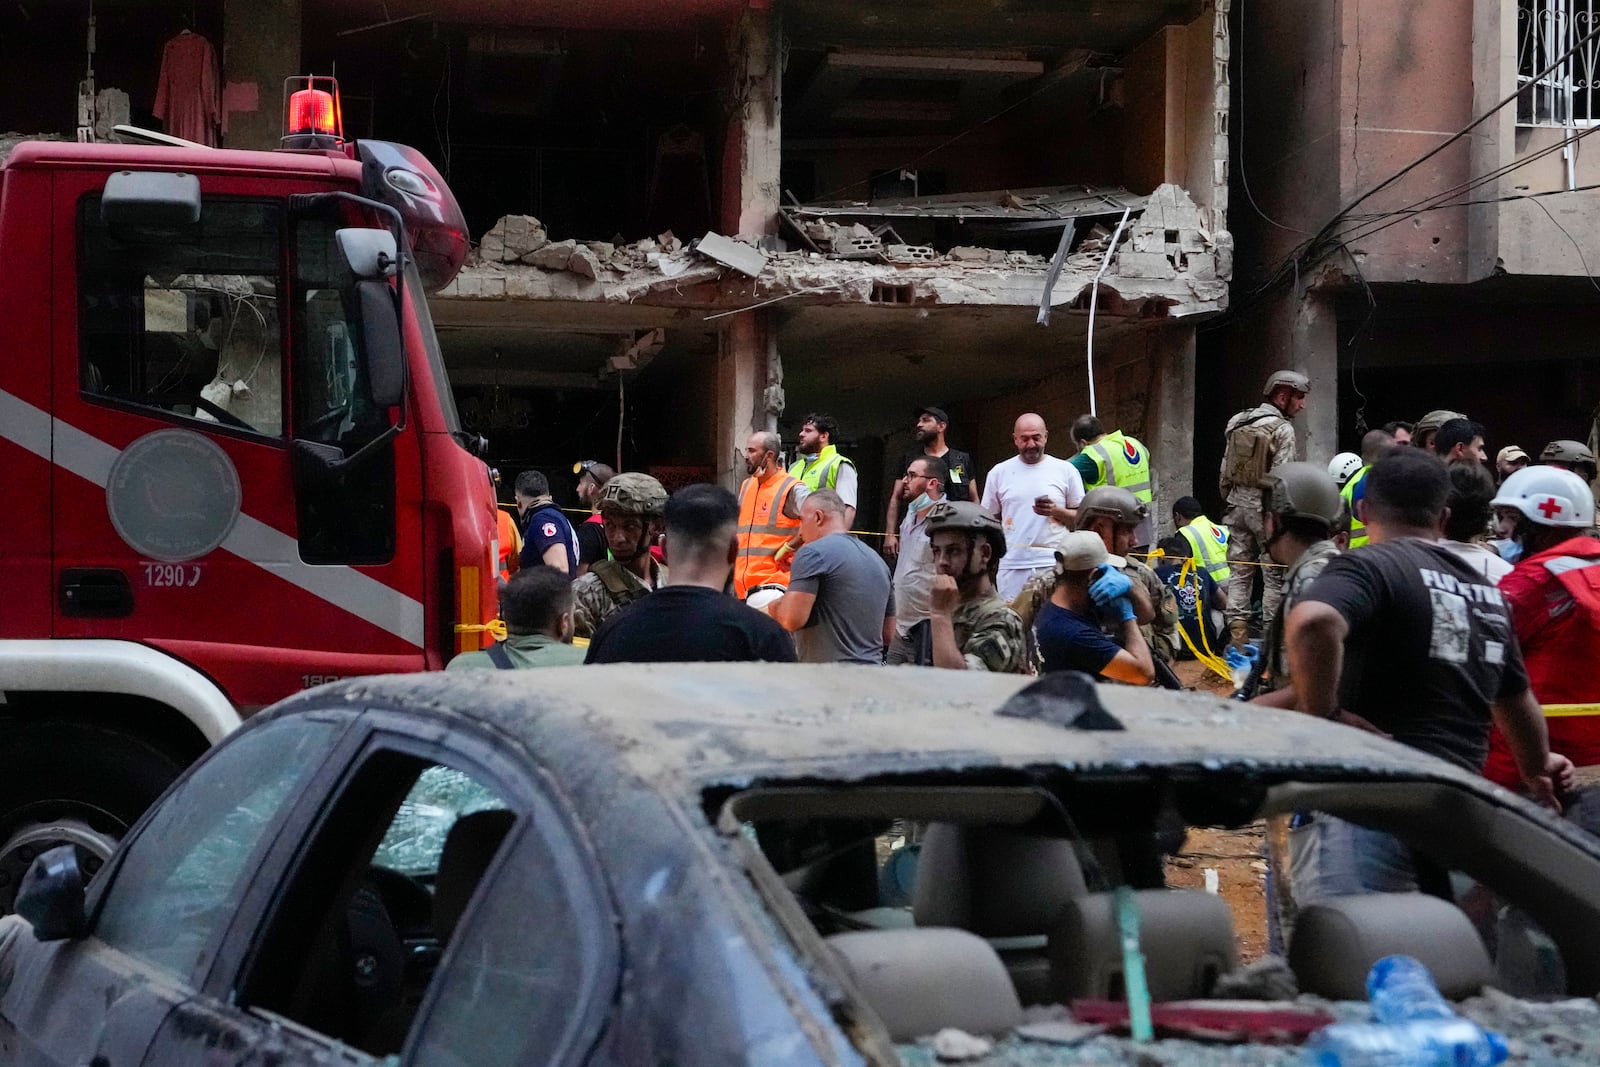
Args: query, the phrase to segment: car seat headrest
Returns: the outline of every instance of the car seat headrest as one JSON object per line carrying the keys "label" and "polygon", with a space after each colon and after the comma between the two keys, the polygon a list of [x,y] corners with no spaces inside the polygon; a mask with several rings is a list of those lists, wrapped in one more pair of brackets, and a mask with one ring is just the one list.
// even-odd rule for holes
{"label": "car seat headrest", "polygon": [[515,818],[511,811],[495,809],[470,813],[459,818],[449,830],[441,853],[434,891],[434,932],[442,946],[448,941],[473,894]]}
{"label": "car seat headrest", "polygon": [[[1133,894],[1139,916],[1140,939],[1150,993],[1155,1000],[1178,1000],[1209,996],[1218,978],[1238,968],[1232,914],[1221,897],[1198,890],[1142,890]],[[1049,937],[1052,998],[1060,1002],[1076,999],[1123,999],[1125,995],[1124,961],[1114,893],[1096,893],[1068,902]]]}
{"label": "car seat headrest", "polygon": [[1046,934],[1065,903],[1087,892],[1081,865],[1071,841],[996,827],[967,827],[949,823],[932,823],[922,838],[912,910],[918,925],[959,927],[986,937],[1010,937]]}
{"label": "car seat headrest", "polygon": [[1324,898],[1297,910],[1288,959],[1302,991],[1331,999],[1364,1000],[1366,977],[1373,963],[1385,956],[1403,954],[1416,958],[1428,968],[1444,996],[1456,999],[1475,994],[1490,980],[1493,972],[1485,946],[1466,914],[1450,902],[1422,893],[1381,893]]}
{"label": "car seat headrest", "polygon": [[912,928],[841,933],[826,939],[864,1000],[879,1016],[894,1042],[909,1042],[951,1026],[975,1034],[999,1034],[1019,1024],[1022,1010],[1014,987],[996,951],[984,940],[966,931],[947,928]]}

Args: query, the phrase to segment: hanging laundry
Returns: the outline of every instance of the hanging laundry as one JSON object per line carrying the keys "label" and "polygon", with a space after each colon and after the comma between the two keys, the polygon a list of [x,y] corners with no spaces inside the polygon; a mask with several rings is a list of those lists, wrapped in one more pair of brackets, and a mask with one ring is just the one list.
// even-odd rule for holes
{"label": "hanging laundry", "polygon": [[186,29],[168,41],[164,47],[156,97],[153,112],[169,134],[213,147],[217,145],[217,128],[221,118],[218,72],[214,48],[206,38]]}

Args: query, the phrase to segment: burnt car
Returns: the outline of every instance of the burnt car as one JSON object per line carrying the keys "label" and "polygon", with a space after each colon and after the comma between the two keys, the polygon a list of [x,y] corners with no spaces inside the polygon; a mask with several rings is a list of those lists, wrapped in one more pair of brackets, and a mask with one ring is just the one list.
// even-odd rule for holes
{"label": "burnt car", "polygon": [[[258,716],[195,765],[145,816],[85,889],[70,844],[38,857],[0,934],[0,1063],[134,1065],[342,1063],[788,1065],[932,1062],[920,1038],[948,1027],[997,1040],[986,1062],[1006,1062],[1028,1040],[1025,1009],[1122,998],[1126,958],[1117,927],[1133,899],[1152,996],[1164,1002],[1208,997],[1240,971],[1232,914],[1217,895],[1165,886],[1168,865],[1193,827],[1237,827],[1287,812],[1331,813],[1400,835],[1441,879],[1434,892],[1352,898],[1300,907],[1287,957],[1302,992],[1359,999],[1366,966],[1397,950],[1422,957],[1453,997],[1496,985],[1511,992],[1591,996],[1600,990],[1600,848],[1593,839],[1488,782],[1372,735],[1308,718],[1186,694],[1091,686],[1081,675],[1030,679],[924,669],[750,665],[633,665],[360,680],[314,689]],[[1471,884],[1504,917],[1490,946],[1451,888]]]}

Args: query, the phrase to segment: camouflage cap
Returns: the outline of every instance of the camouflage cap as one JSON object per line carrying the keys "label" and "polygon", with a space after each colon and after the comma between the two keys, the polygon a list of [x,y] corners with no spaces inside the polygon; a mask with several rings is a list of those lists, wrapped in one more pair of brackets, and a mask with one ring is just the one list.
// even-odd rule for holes
{"label": "camouflage cap", "polygon": [[1420,438],[1429,433],[1436,433],[1445,422],[1457,419],[1466,419],[1467,415],[1446,409],[1439,409],[1428,412],[1414,426],[1412,432],[1413,438]]}
{"label": "camouflage cap", "polygon": [[655,517],[663,515],[667,500],[667,494],[661,483],[655,478],[644,473],[625,472],[610,479],[606,484],[598,500],[598,507],[602,515],[609,513]]}

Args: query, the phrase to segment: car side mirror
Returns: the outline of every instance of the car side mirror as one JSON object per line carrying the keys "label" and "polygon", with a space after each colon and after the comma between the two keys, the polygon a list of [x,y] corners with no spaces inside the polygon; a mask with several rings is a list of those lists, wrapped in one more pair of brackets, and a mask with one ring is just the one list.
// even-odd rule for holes
{"label": "car side mirror", "polygon": [[34,937],[41,942],[77,939],[87,934],[88,923],[85,905],[85,886],[75,846],[66,843],[45,851],[36,857],[23,879],[15,903],[15,911],[32,925]]}

